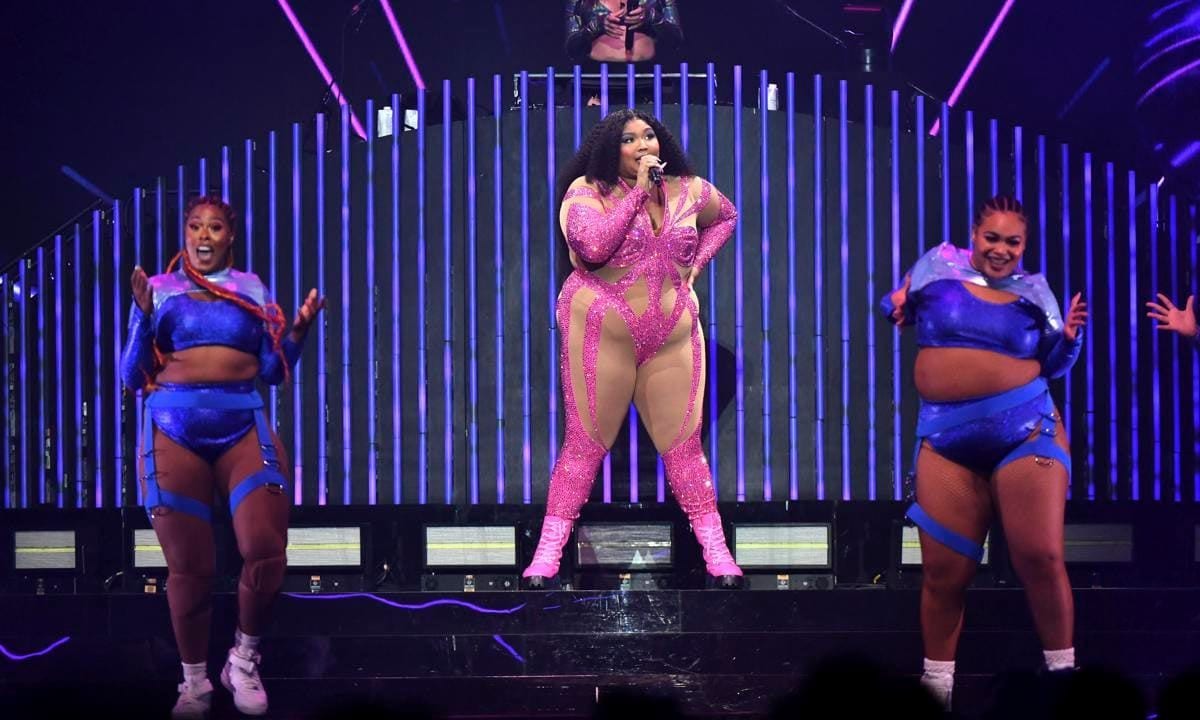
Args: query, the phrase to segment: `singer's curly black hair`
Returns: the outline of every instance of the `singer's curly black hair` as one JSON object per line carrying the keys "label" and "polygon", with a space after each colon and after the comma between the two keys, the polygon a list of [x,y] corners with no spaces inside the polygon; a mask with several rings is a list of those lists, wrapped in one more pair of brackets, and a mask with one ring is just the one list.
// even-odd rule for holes
{"label": "singer's curly black hair", "polygon": [[[641,120],[651,127],[659,143],[659,156],[673,176],[690,176],[694,174],[693,166],[677,139],[657,118],[641,110],[626,108],[611,113],[591,128],[575,154],[560,170],[556,191],[556,211],[554,216],[557,222],[563,198],[572,182],[581,175],[590,183],[601,183],[611,186],[618,183],[621,138],[626,124],[635,118]],[[557,270],[560,277],[565,277],[571,269],[567,252],[560,252]],[[557,233],[565,245],[560,226]]]}

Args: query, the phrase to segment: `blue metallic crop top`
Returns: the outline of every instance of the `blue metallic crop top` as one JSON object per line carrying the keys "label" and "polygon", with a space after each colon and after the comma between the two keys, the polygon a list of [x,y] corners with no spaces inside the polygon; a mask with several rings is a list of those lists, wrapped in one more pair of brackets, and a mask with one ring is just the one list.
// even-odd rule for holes
{"label": "blue metallic crop top", "polygon": [[922,347],[964,347],[988,350],[1023,359],[1036,358],[1045,320],[1040,310],[1022,296],[1011,302],[1000,303],[983,300],[970,292],[959,280],[946,279],[932,282],[918,291],[909,293],[909,309],[915,310],[915,321],[918,345]]}
{"label": "blue metallic crop top", "polygon": [[[1042,364],[1042,375],[1051,378],[1062,377],[1076,361],[1082,345],[1083,333],[1081,328],[1074,342],[1066,341],[1060,307],[1041,274],[1016,273],[1001,280],[988,278],[970,266],[969,251],[944,242],[921,257],[909,273],[910,282],[905,310],[905,324],[916,324],[919,347],[958,347],[988,350],[1021,359],[1036,359]],[[966,283],[989,287],[1016,295],[1015,301],[1002,303],[988,301],[974,295],[965,287]],[[889,292],[881,302],[881,310],[894,322],[891,296]]]}
{"label": "blue metallic crop top", "polygon": [[[212,299],[182,271],[150,277],[154,309],[148,318],[134,301],[131,307],[127,340],[122,357],[122,377],[126,386],[134,390],[145,384],[153,367],[153,346],[165,354],[202,346],[226,346],[258,357],[260,365],[259,377],[269,384],[279,384],[285,375],[283,361],[276,351],[263,323],[258,317],[235,304],[221,299]],[[227,269],[207,276],[208,280],[257,305],[265,305],[268,297],[265,286],[255,274]],[[285,335],[281,345],[288,367],[295,365],[301,346]]]}

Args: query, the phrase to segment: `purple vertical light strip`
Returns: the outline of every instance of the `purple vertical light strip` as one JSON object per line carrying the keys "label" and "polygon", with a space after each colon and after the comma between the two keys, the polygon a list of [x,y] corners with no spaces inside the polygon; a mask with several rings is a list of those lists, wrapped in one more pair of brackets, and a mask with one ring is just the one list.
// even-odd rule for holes
{"label": "purple vertical light strip", "polygon": [[760,227],[760,275],[761,295],[760,331],[762,360],[761,378],[762,398],[762,473],[763,501],[771,501],[773,497],[771,462],[772,457],[770,405],[771,401],[770,332],[770,310],[771,306],[770,275],[769,158],[768,95],[768,80],[767,73],[764,69],[760,74],[759,100],[760,132],[760,186],[761,204]]}
{"label": "purple vertical light strip", "polygon": [[[1151,378],[1152,433],[1154,451],[1153,462],[1154,479],[1153,488],[1153,500],[1161,501],[1162,450],[1161,429],[1161,386],[1159,354],[1159,332],[1155,331],[1151,336]],[[1157,292],[1159,280],[1159,199],[1157,183],[1151,183],[1148,189],[1149,211],[1150,293]]]}
{"label": "purple vertical light strip", "polygon": [[1139,309],[1143,301],[1138,292],[1137,273],[1137,260],[1138,256],[1136,210],[1137,206],[1136,191],[1136,175],[1134,171],[1128,171],[1127,186],[1129,273],[1130,280],[1129,293],[1129,342],[1128,347],[1130,366],[1129,376],[1135,380],[1129,384],[1130,396],[1131,468],[1129,473],[1131,484],[1131,500],[1140,500],[1140,419],[1138,389],[1138,331],[1140,322]]}
{"label": "purple vertical light strip", "polygon": [[941,172],[942,194],[942,207],[941,211],[942,221],[942,242],[952,242],[950,214],[951,207],[950,194],[951,157],[950,148],[950,105],[944,102],[941,106],[941,125],[944,131],[941,136],[942,143]]}
{"label": "purple vertical light strip", "polygon": [[[890,166],[891,216],[891,288],[899,287],[901,281],[900,224],[900,102],[898,90],[891,92],[891,161]],[[904,473],[901,449],[902,442],[900,412],[901,400],[901,373],[900,332],[890,333],[892,347],[892,456],[893,468],[893,500],[901,500]],[[918,174],[917,187],[923,186],[924,178]],[[924,134],[919,131],[914,133],[919,143]],[[870,299],[873,307],[876,301],[873,295]],[[924,210],[919,209],[917,214],[922,215]]]}
{"label": "purple vertical light strip", "polygon": [[[553,354],[559,346],[559,333],[556,311],[558,292],[557,264],[558,242],[556,231],[558,223],[555,211],[555,198],[549,197],[547,203],[548,290],[547,294],[548,350]],[[556,121],[555,72],[553,66],[546,69],[547,76],[546,115],[546,186],[548,194],[555,192],[556,154]],[[553,468],[557,460],[558,446],[558,434],[559,370],[557,362],[552,359],[548,363],[548,436],[549,468]]]}
{"label": "purple vertical light strip", "polygon": [[[532,503],[531,426],[530,338],[531,334],[530,323],[531,318],[529,265],[530,261],[529,157],[528,103],[522,103],[520,109],[521,135],[521,241],[522,375],[522,461],[523,503],[528,504]],[[528,73],[522,72],[520,76],[521,98],[528,98]]]}
{"label": "purple vertical light strip", "polygon": [[838,132],[839,162],[839,212],[840,224],[839,251],[840,299],[841,303],[840,320],[840,357],[843,368],[841,374],[841,460],[842,500],[849,500],[851,495],[850,464],[850,392],[849,369],[850,365],[849,274],[849,183],[848,88],[847,81],[841,79],[838,86],[839,98],[839,128]]}
{"label": "purple vertical light strip", "polygon": [[[680,102],[680,141],[686,154],[690,145],[689,112],[689,100],[688,66],[686,62],[680,64],[679,92]],[[665,466],[661,455],[656,453],[655,471],[656,477],[656,499],[660,504],[666,501],[666,490]],[[661,118],[662,107],[661,67],[655,65],[655,107],[656,116]]]}
{"label": "purple vertical light strip", "polygon": [[825,355],[823,279],[824,251],[824,219],[823,110],[823,77],[817,73],[814,77],[814,93],[813,194],[814,210],[813,214],[814,230],[813,270],[814,288],[814,329],[815,403],[814,444],[816,471],[816,494],[818,500],[825,500],[824,442],[825,438]]}
{"label": "purple vertical light strip", "polygon": [[[178,229],[179,251],[185,247],[185,234],[186,217],[184,217],[184,212],[186,201],[185,167],[182,164],[177,167],[177,219]],[[165,262],[161,270],[165,272]]]}
{"label": "purple vertical light strip", "polygon": [[[718,449],[719,443],[717,389],[717,364],[718,352],[717,329],[716,274],[718,262],[715,256],[709,263],[707,268],[708,282],[708,319],[707,336],[708,348],[706,385],[708,398],[709,452],[709,462],[713,472],[713,485],[716,496],[720,499],[719,486],[719,460]],[[715,90],[716,84],[714,64],[709,62],[706,66],[706,110],[707,176],[711,182],[715,182]]]}
{"label": "purple vertical light strip", "polygon": [[[868,460],[867,465],[868,499],[877,500],[876,444],[877,425],[876,388],[877,384],[876,351],[878,346],[875,322],[875,313],[870,311],[876,301],[875,294],[875,215],[874,118],[874,87],[868,84],[865,88],[865,108],[864,113],[866,166],[865,173],[866,264],[867,286],[866,306],[868,347],[867,356],[868,403]],[[842,312],[849,314],[848,306]]]}
{"label": "purple vertical light strip", "polygon": [[229,177],[230,165],[230,150],[228,146],[222,146],[221,157],[221,196],[223,201],[229,203],[230,187],[230,181]]}
{"label": "purple vertical light strip", "polygon": [[113,334],[112,341],[113,374],[112,405],[113,417],[114,482],[113,506],[122,506],[125,500],[124,487],[124,466],[125,458],[123,437],[123,408],[122,385],[120,369],[120,358],[122,346],[122,328],[121,299],[123,295],[121,278],[122,270],[122,233],[120,200],[114,199],[112,208],[113,216],[113,272],[112,295],[113,304],[111,314]]}
{"label": "purple vertical light strip", "polygon": [[[277,299],[282,295],[278,282],[278,228],[277,215],[278,207],[277,184],[277,137],[275,131],[270,131],[268,137],[268,226],[269,282],[271,291]],[[246,140],[246,196],[250,206],[253,193],[253,141]],[[269,388],[270,408],[270,418],[273,428],[278,429],[278,387],[273,385]],[[253,223],[252,214],[248,212],[246,221],[247,229],[247,264],[253,255],[251,243]],[[291,312],[295,313],[299,308],[293,303]],[[299,276],[295,275],[296,285],[299,281]]]}
{"label": "purple vertical light strip", "polygon": [[1116,492],[1118,473],[1118,399],[1117,388],[1119,384],[1117,368],[1117,357],[1116,252],[1117,231],[1115,217],[1115,201],[1116,185],[1114,165],[1110,162],[1105,165],[1106,183],[1106,231],[1105,235],[1107,242],[1107,308],[1108,354],[1110,378],[1109,383],[1108,423],[1109,427],[1109,474],[1108,495],[1110,500],[1117,500]]}
{"label": "purple vertical light strip", "polygon": [[[679,69],[681,115],[680,120],[680,140],[685,151],[689,149],[690,138],[689,117],[689,79],[688,75],[689,71],[688,63],[682,62]],[[660,89],[656,87],[656,93],[658,97],[657,104],[661,106],[661,94]],[[656,112],[661,112],[661,107],[658,107]]]}
{"label": "purple vertical light strip", "polygon": [[[1095,477],[1095,439],[1094,422],[1096,413],[1095,390],[1095,341],[1086,342],[1086,360],[1085,377],[1087,401],[1085,406],[1087,431],[1087,497],[1089,501],[1096,499]],[[1093,298],[1094,255],[1093,246],[1094,239],[1093,228],[1093,176],[1092,157],[1090,153],[1084,153],[1083,158],[1084,205],[1085,265],[1085,298]],[[1072,288],[1066,288],[1068,303]]]}
{"label": "purple vertical light strip", "polygon": [[582,132],[582,107],[581,86],[582,84],[581,67],[576,64],[573,68],[573,147],[576,148],[580,145]]}
{"label": "purple vertical light strip", "polygon": [[[1071,230],[1070,213],[1071,204],[1070,191],[1070,158],[1068,145],[1064,143],[1060,146],[1061,160],[1061,235],[1063,291],[1066,295],[1065,301],[1068,302],[1072,294],[1072,283],[1070,261]],[[1061,409],[1062,419],[1068,438],[1072,438],[1073,413],[1072,408],[1072,384],[1071,373],[1067,373],[1063,378],[1064,386],[1063,406]],[[1073,483],[1069,482],[1067,488],[1067,499],[1073,498]]]}
{"label": "purple vertical light strip", "polygon": [[85,487],[83,478],[86,461],[84,455],[84,433],[79,421],[86,417],[84,408],[86,404],[83,383],[83,354],[82,334],[83,314],[81,301],[82,295],[82,269],[81,262],[82,252],[81,248],[83,240],[80,227],[77,223],[74,228],[73,257],[73,299],[74,365],[74,414],[77,419],[75,437],[75,508],[84,508]]}
{"label": "purple vertical light strip", "polygon": [[443,388],[443,468],[444,502],[450,505],[453,501],[454,462],[453,395],[453,307],[451,302],[452,274],[452,180],[451,156],[452,144],[451,86],[449,80],[443,80],[442,91],[442,121],[442,223],[443,227],[442,246],[442,366]]}
{"label": "purple vertical light strip", "polygon": [[428,420],[427,397],[428,388],[427,369],[427,330],[426,325],[427,301],[426,240],[425,200],[426,196],[426,160],[425,133],[427,120],[425,91],[418,89],[417,172],[417,306],[416,311],[418,382],[418,502],[423,505],[427,503],[428,483]]}
{"label": "purple vertical light strip", "polygon": [[[631,404],[628,412],[629,478],[629,502],[634,503],[639,502],[639,484],[638,457],[639,453],[638,444],[638,438],[639,420],[636,406]],[[636,104],[634,64],[630,63],[626,67],[627,106],[632,109]]]}
{"label": "purple vertical light strip", "polygon": [[198,162],[198,194],[203,195],[208,195],[207,174],[207,158],[201,157]]}
{"label": "purple vertical light strip", "polygon": [[[46,356],[45,339],[45,306],[47,299],[45,283],[46,278],[45,245],[39,245],[36,250],[37,316],[37,374],[38,396],[37,409],[38,419],[37,452],[36,456],[37,470],[35,475],[38,488],[37,494],[39,506],[46,504],[46,483],[45,440],[47,435],[46,414],[46,384],[45,361]],[[114,313],[114,317],[119,317],[119,313]]]}
{"label": "purple vertical light strip", "polygon": [[[477,291],[478,276],[477,261],[477,212],[476,115],[471,111],[466,118],[467,141],[466,160],[466,258],[468,361],[468,422],[467,437],[469,446],[468,469],[469,503],[479,504],[478,403],[478,324]],[[467,107],[476,108],[476,93],[475,78],[467,77]],[[548,79],[549,92],[553,92],[553,79]],[[549,103],[548,113],[553,117],[553,104]],[[553,233],[551,233],[551,254],[553,255]],[[555,409],[552,392],[551,411]],[[552,261],[549,267],[555,268]]]}
{"label": "purple vertical light strip", "polygon": [[[244,191],[245,242],[246,268],[248,272],[254,272],[254,141],[247,138],[244,142],[244,160],[245,168]],[[271,416],[274,421],[275,401],[275,389],[273,385],[272,389]],[[274,253],[274,234],[269,239],[269,252]],[[272,292],[277,294],[279,290],[272,278],[270,287]],[[269,172],[270,180],[274,183],[273,166]],[[273,214],[268,220],[268,224],[273,227],[274,219]],[[269,143],[274,143],[274,131],[269,136]],[[274,263],[269,270],[274,273]],[[275,192],[273,185],[269,192]]]}
{"label": "purple vertical light strip", "polygon": [[787,154],[787,276],[788,322],[788,434],[789,441],[788,460],[788,500],[799,500],[798,453],[798,388],[796,363],[797,349],[797,329],[798,307],[796,293],[796,230],[797,218],[795,198],[796,191],[795,142],[795,73],[789,72],[785,75]]}
{"label": "purple vertical light strip", "polygon": [[1046,275],[1049,271],[1047,259],[1047,214],[1046,153],[1045,136],[1039,135],[1037,141],[1037,173],[1038,219],[1039,261],[1042,273]]}
{"label": "purple vertical light strip", "polygon": [[400,268],[401,188],[400,159],[400,136],[403,131],[403,109],[400,103],[400,95],[393,93],[391,99],[393,126],[391,140],[390,170],[391,174],[391,214],[392,218],[390,242],[391,268],[391,301],[388,313],[391,319],[391,391],[392,423],[392,480],[393,504],[399,505],[402,500],[401,483],[404,465],[402,441],[403,431],[403,421],[401,409],[402,388],[401,384],[403,359],[401,352],[401,293],[402,277]]}
{"label": "purple vertical light strip", "polygon": [[997,195],[999,191],[999,168],[998,147],[999,143],[998,132],[998,122],[994,119],[989,119],[989,126],[990,186],[989,187],[991,197]]}
{"label": "purple vertical light strip", "polygon": [[[292,123],[292,164],[291,187],[292,219],[292,307],[294,312],[300,307],[303,290],[302,279],[302,198],[301,169],[302,129],[300,123]],[[303,410],[303,359],[299,359],[294,367],[292,381],[293,445],[293,501],[297,506],[303,503],[304,469],[303,434],[304,419],[307,415]],[[324,323],[323,317],[317,327]]]}
{"label": "purple vertical light strip", "polygon": [[[1181,426],[1181,403],[1179,333],[1171,333],[1172,353],[1170,362],[1172,375],[1171,398],[1173,445],[1173,486],[1172,501],[1181,502],[1182,469],[1181,462],[1182,431]],[[1169,199],[1169,213],[1170,253],[1169,262],[1171,298],[1180,298],[1178,256],[1177,200],[1173,195]]]}
{"label": "purple vertical light strip", "polygon": [[1018,199],[1025,203],[1024,193],[1023,178],[1024,163],[1023,162],[1023,131],[1021,126],[1014,126],[1013,131],[1013,149],[1014,171],[1014,191]]}
{"label": "purple vertical light strip", "polygon": [[[500,75],[493,75],[494,136],[493,159],[493,225],[494,229],[493,262],[496,268],[493,304],[495,316],[495,400],[497,417],[496,432],[496,502],[502,505],[505,501],[505,399],[504,308],[503,304],[504,282],[503,266],[504,250],[503,238],[502,135],[502,109]],[[576,141],[579,136],[579,69],[577,65],[576,70]]]}
{"label": "purple vertical light strip", "polygon": [[[59,233],[55,238],[55,262],[54,266],[55,288],[55,439],[56,452],[55,471],[58,478],[56,498],[54,504],[61,509],[65,506],[65,494],[62,480],[67,476],[65,460],[65,444],[66,440],[64,402],[65,383],[63,346],[64,342],[63,328],[66,321],[63,304],[64,265],[63,260],[64,249],[62,237]],[[140,483],[138,497],[141,504]],[[140,418],[140,401],[137,406]],[[136,191],[140,197],[140,189]]]}
{"label": "purple vertical light strip", "polygon": [[340,108],[340,156],[341,163],[340,258],[342,306],[341,349],[342,438],[343,443],[342,464],[342,503],[348,505],[351,501],[351,467],[352,453],[350,361],[351,283],[349,267],[351,238],[350,233],[350,183],[349,104],[342,104]]}
{"label": "purple vertical light strip", "polygon": [[164,208],[165,186],[163,178],[159,175],[156,179],[155,196],[155,256],[154,265],[148,269],[148,274],[163,272],[166,266],[164,242],[165,209]]}
{"label": "purple vertical light strip", "polygon": [[[20,480],[19,501],[18,508],[28,508],[28,491],[30,455],[29,448],[29,418],[28,399],[30,386],[28,379],[28,331],[27,300],[29,289],[27,269],[28,259],[23,257],[18,260],[18,273],[19,287],[15,293],[19,311],[18,319],[19,349],[18,375],[20,382],[17,407],[20,419],[19,423],[21,435],[19,444]],[[95,346],[98,360],[100,343],[96,341]]]}
{"label": "purple vertical light strip", "polygon": [[[653,104],[655,117],[661,118],[662,114],[662,69],[661,65],[655,64],[653,70]],[[681,110],[681,121],[687,115]]]}
{"label": "purple vertical light strip", "polygon": [[[365,239],[367,302],[366,308],[367,320],[366,324],[367,342],[366,354],[368,454],[368,505],[376,505],[378,501],[378,457],[379,453],[378,434],[377,399],[379,380],[378,375],[376,323],[378,315],[376,300],[377,296],[375,214],[375,173],[376,111],[373,99],[366,100],[366,178]],[[393,116],[393,133],[397,118]]]}
{"label": "purple vertical light strip", "polygon": [[[1161,332],[1155,332],[1150,337],[1151,397],[1151,421],[1153,426],[1154,450],[1154,499],[1163,500],[1163,452],[1162,411],[1163,398],[1162,389],[1162,373],[1158,373],[1158,337]],[[1153,182],[1150,186],[1150,286],[1151,292],[1158,292],[1158,182]]]}
{"label": "purple vertical light strip", "polygon": [[921,131],[925,126],[925,117],[924,96],[918,94],[915,98],[915,114],[917,131],[913,133],[915,145],[916,165],[916,180],[917,212],[916,217],[918,254],[924,254],[927,236],[925,211],[926,201],[925,142],[926,134]]}
{"label": "purple vertical light strip", "polygon": [[600,69],[600,111],[601,117],[607,116],[609,109],[609,81],[608,64],[602,63]]}
{"label": "purple vertical light strip", "polygon": [[94,446],[94,477],[95,507],[104,507],[105,502],[103,462],[103,419],[102,408],[103,380],[101,372],[102,364],[102,337],[101,252],[101,235],[102,213],[97,210],[92,213],[93,231],[93,304],[92,308],[93,346],[93,404],[90,415],[92,421]]}
{"label": "purple vertical light strip", "polygon": [[[1189,294],[1194,296],[1197,291],[1195,274],[1197,265],[1197,217],[1196,206],[1192,205],[1189,209],[1190,220],[1189,227],[1189,273],[1191,284],[1189,288]],[[1200,353],[1192,352],[1191,357],[1192,383],[1192,428],[1200,428]],[[1200,503],[1200,454],[1200,434],[1193,432],[1193,501]]]}
{"label": "purple vertical light strip", "polygon": [[[745,378],[744,355],[744,275],[743,222],[740,215],[736,222],[734,262],[735,278],[734,296],[735,362],[736,476],[737,501],[745,501]],[[733,84],[734,107],[740,109],[733,113],[734,186],[735,202],[736,207],[743,207],[742,170],[742,103],[743,91],[741,66],[735,64]]]}
{"label": "purple vertical light strip", "polygon": [[[329,432],[327,333],[328,318],[318,322],[317,354],[318,436],[318,494],[317,503],[323,507],[328,501],[329,454],[328,450]],[[325,213],[325,165],[326,117],[322,112],[316,115],[316,184],[317,282],[319,290],[322,294],[327,286],[326,267]]]}
{"label": "purple vertical light strip", "polygon": [[975,205],[975,188],[974,184],[975,166],[975,146],[974,115],[972,111],[967,110],[964,117],[965,145],[966,199],[967,227],[971,227]]}

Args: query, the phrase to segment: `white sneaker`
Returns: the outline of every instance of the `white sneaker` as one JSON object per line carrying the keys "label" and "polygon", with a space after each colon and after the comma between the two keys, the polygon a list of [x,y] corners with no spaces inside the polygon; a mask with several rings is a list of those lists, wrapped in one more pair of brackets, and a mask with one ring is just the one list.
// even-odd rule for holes
{"label": "white sneaker", "polygon": [[268,708],[268,699],[259,674],[258,666],[262,658],[256,651],[248,659],[231,649],[221,675],[222,684],[232,692],[235,706],[241,713],[254,716],[265,714]]}
{"label": "white sneaker", "polygon": [[171,712],[171,719],[176,720],[202,720],[207,717],[211,706],[213,687],[209,679],[205,678],[197,683],[182,682],[178,686],[179,696]]}

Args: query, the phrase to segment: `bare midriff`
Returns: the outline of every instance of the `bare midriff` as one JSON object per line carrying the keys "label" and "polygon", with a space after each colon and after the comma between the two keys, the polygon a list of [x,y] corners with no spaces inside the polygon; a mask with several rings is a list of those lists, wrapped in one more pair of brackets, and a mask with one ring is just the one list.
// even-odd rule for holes
{"label": "bare midriff", "polygon": [[225,346],[198,346],[169,354],[165,358],[165,366],[158,374],[155,381],[161,383],[175,383],[184,384],[224,382],[250,380],[256,377],[259,371],[259,362],[256,356]]}
{"label": "bare midriff", "polygon": [[973,348],[931,347],[919,349],[915,362],[914,379],[917,391],[923,399],[936,402],[958,401],[998,394],[1030,382],[1040,374],[1040,363],[1034,359],[1020,359],[996,352]]}

